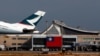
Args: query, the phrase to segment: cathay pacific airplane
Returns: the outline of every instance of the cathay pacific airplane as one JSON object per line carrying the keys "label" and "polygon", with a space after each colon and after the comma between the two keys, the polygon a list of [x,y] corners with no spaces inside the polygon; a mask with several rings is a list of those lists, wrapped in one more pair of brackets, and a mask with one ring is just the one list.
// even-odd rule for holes
{"label": "cathay pacific airplane", "polygon": [[20,22],[16,23],[11,24],[13,23],[9,23],[1,21],[0,22],[0,33],[9,33],[7,34],[12,33],[28,33],[33,32],[37,24],[45,14],[45,12],[43,11],[37,11],[37,12],[28,17]]}

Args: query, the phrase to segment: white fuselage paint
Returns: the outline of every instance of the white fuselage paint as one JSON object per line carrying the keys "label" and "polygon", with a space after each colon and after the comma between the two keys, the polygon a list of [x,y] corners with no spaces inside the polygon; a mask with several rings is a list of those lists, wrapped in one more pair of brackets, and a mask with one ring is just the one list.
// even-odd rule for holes
{"label": "white fuselage paint", "polygon": [[27,25],[19,23],[16,23],[12,24],[1,21],[0,22],[0,33],[23,33],[23,29],[28,29],[26,30],[30,29],[34,29],[36,27],[32,25],[33,26],[29,25]]}

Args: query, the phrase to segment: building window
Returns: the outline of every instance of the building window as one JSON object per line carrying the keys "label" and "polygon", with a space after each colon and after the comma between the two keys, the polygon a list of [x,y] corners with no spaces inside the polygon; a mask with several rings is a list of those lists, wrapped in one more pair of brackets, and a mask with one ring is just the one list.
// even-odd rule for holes
{"label": "building window", "polygon": [[67,41],[74,42],[76,41],[76,38],[63,38],[63,41]]}
{"label": "building window", "polygon": [[94,40],[94,38],[83,38],[83,40]]}
{"label": "building window", "polygon": [[28,40],[28,38],[18,38],[18,40]]}
{"label": "building window", "polygon": [[63,38],[63,45],[73,45],[74,42],[76,42],[76,38]]}
{"label": "building window", "polygon": [[45,38],[34,38],[33,41],[34,41],[33,44],[36,45],[45,45]]}
{"label": "building window", "polygon": [[100,38],[95,38],[95,40],[100,40]]}
{"label": "building window", "polygon": [[11,38],[14,40],[16,40],[16,38]]}
{"label": "building window", "polygon": [[18,45],[22,45],[22,43],[18,43]]}
{"label": "building window", "polygon": [[16,43],[12,43],[12,45],[16,45]]}
{"label": "building window", "polygon": [[100,44],[100,42],[97,43]]}

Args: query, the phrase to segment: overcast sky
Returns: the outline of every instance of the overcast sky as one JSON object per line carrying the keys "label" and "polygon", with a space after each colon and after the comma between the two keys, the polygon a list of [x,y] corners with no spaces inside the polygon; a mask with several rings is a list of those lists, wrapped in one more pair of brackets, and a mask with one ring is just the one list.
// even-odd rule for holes
{"label": "overcast sky", "polygon": [[100,31],[100,0],[0,0],[0,20],[2,21],[6,21],[11,23],[18,22],[19,22],[28,16],[34,13],[38,10],[42,10],[47,12],[46,14],[38,24],[37,27],[37,28],[42,31],[46,28],[45,24],[46,26],[45,21],[47,20],[49,21],[49,25],[52,21],[53,20],[60,20],[64,21],[65,24],[69,26],[74,27],[80,26],[82,28],[80,29],[91,30]]}

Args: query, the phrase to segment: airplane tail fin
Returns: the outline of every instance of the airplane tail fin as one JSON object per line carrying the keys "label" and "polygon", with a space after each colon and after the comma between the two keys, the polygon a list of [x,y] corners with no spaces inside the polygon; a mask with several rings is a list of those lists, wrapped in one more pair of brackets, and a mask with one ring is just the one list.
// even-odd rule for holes
{"label": "airplane tail fin", "polygon": [[30,25],[34,26],[32,25],[37,25],[37,24],[45,14],[47,12],[41,11],[37,11],[37,12],[28,17],[20,22],[20,23]]}

